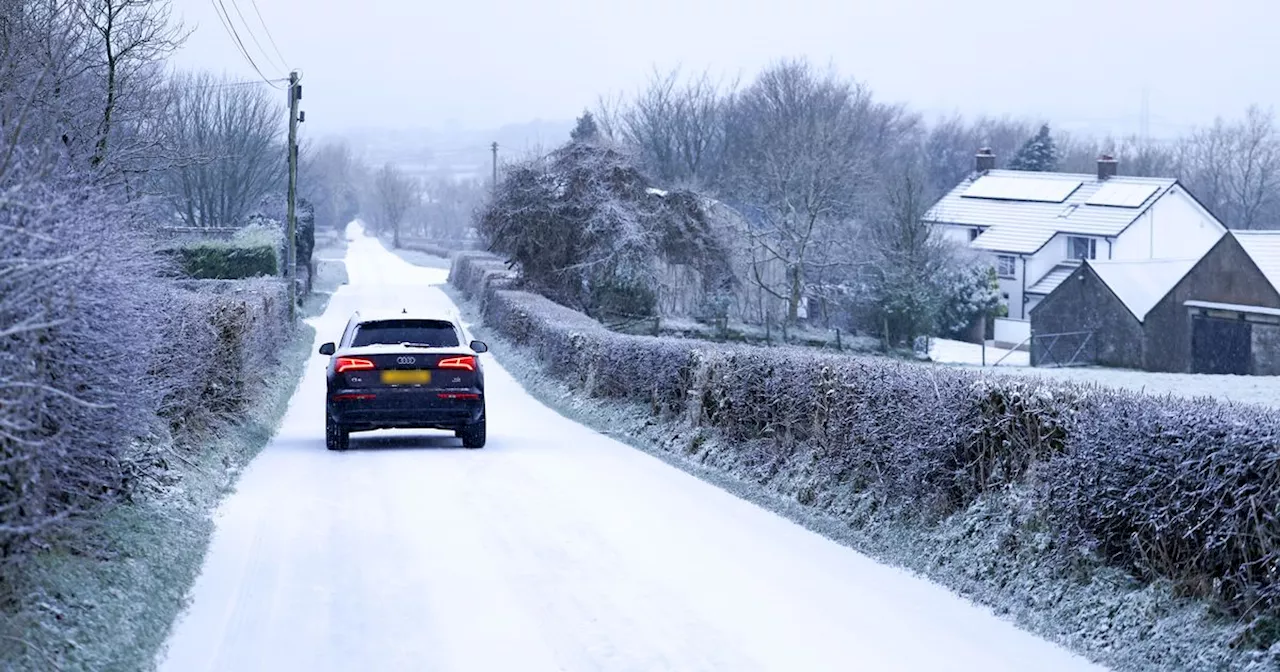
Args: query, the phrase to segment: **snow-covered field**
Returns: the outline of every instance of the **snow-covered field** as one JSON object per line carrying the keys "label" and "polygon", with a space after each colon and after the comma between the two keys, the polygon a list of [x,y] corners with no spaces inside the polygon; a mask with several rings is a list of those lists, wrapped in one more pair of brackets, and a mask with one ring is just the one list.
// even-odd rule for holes
{"label": "snow-covered field", "polygon": [[1121,388],[1156,395],[1171,395],[1196,398],[1210,397],[1222,400],[1263,405],[1280,409],[1280,377],[1270,376],[1203,375],[1195,374],[1165,373],[1103,368],[1039,368],[1002,366],[988,370],[1001,374],[1039,376],[1046,378]]}
{"label": "snow-covered field", "polygon": [[986,350],[986,366],[983,368],[982,345],[944,339],[933,339],[930,352],[933,362],[977,368],[987,372],[1001,374],[1039,376],[1050,379],[1100,385],[1131,390],[1154,395],[1172,395],[1195,398],[1209,397],[1230,401],[1263,405],[1280,408],[1280,376],[1201,375],[1197,374],[1161,373],[1123,369],[1072,367],[1029,367],[1029,353],[1020,351],[1012,352],[988,346]]}
{"label": "snow-covered field", "polygon": [[930,358],[936,363],[982,366],[993,366],[1008,367],[1029,367],[1029,353],[1025,351],[1012,351],[991,346],[984,347],[978,344],[946,339],[935,338],[930,341]]}
{"label": "snow-covered field", "polygon": [[[354,436],[350,453],[329,453],[323,446],[324,357],[309,363],[278,436],[244,472],[236,492],[226,500],[189,610],[173,631],[161,670],[522,670],[698,670],[1053,671],[1101,669],[924,580],[861,555],[660,461],[559,416],[526,393],[502,368],[500,351],[486,363],[490,424],[488,448],[469,452],[441,433],[388,432]],[[354,309],[446,306],[443,270],[413,267],[370,238],[358,237],[347,251],[350,283],[337,291],[324,314],[313,320],[320,341],[333,340]]]}

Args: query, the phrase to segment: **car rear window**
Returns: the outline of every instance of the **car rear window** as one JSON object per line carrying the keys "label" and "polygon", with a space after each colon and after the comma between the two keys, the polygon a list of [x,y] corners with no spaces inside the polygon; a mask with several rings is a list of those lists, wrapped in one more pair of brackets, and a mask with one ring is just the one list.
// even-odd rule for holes
{"label": "car rear window", "polygon": [[458,335],[451,322],[431,320],[386,320],[362,323],[358,325],[352,339],[352,346],[357,347],[370,345],[411,343],[428,347],[456,347],[460,345]]}

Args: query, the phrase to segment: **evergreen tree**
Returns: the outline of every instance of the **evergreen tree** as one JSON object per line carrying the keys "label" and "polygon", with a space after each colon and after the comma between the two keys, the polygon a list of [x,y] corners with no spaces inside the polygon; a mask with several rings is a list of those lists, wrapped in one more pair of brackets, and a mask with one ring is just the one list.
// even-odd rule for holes
{"label": "evergreen tree", "polygon": [[599,130],[593,116],[589,110],[584,110],[584,114],[578,118],[576,126],[571,132],[571,140],[575,142],[596,142],[599,138]]}
{"label": "evergreen tree", "polygon": [[999,279],[995,268],[981,263],[963,262],[935,277],[942,297],[941,308],[937,316],[936,331],[944,338],[962,339],[966,336],[969,329],[977,320],[996,315],[1000,302]]}
{"label": "evergreen tree", "polygon": [[1052,172],[1057,170],[1059,155],[1048,125],[1044,123],[1037,135],[1028,140],[1018,151],[1010,161],[1009,168],[1015,170],[1041,172]]}

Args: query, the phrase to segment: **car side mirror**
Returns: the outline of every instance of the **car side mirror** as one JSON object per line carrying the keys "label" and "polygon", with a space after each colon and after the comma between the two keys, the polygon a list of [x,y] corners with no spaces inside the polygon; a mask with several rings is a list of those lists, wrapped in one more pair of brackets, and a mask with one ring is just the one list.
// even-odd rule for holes
{"label": "car side mirror", "polygon": [[336,347],[334,343],[328,342],[320,346],[319,351],[321,355],[329,356],[333,355],[336,351]]}
{"label": "car side mirror", "polygon": [[470,348],[477,353],[483,353],[488,352],[489,349],[486,343],[478,340],[473,340],[470,344]]}

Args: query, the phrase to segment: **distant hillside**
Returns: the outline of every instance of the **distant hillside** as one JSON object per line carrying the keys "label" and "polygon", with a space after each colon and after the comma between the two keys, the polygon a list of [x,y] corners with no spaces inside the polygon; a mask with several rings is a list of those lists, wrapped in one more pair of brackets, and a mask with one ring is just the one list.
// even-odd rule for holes
{"label": "distant hillside", "polygon": [[372,166],[392,162],[411,173],[423,176],[450,175],[456,179],[487,178],[491,171],[491,143],[499,142],[499,161],[521,158],[531,152],[548,151],[568,140],[574,121],[534,120],[485,131],[437,129],[356,129],[340,135],[351,144],[353,150]]}

